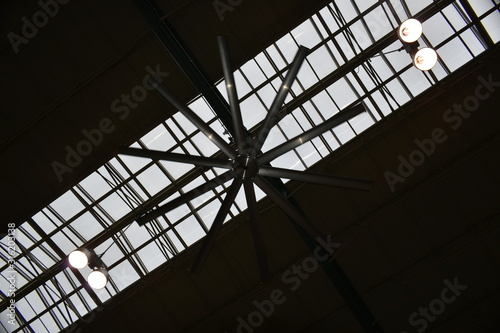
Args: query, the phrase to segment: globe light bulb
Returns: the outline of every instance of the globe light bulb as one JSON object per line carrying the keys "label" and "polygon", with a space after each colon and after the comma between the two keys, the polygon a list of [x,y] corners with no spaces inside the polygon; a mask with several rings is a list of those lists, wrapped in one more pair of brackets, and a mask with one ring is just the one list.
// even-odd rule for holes
{"label": "globe light bulb", "polygon": [[108,279],[108,274],[106,270],[104,269],[96,269],[89,274],[87,280],[90,286],[94,289],[101,289],[105,287],[107,283]]}
{"label": "globe light bulb", "polygon": [[88,254],[83,250],[76,250],[72,252],[71,252],[69,256],[68,257],[69,264],[73,267],[79,269],[83,268],[88,265],[89,259]]}
{"label": "globe light bulb", "polygon": [[431,69],[436,65],[437,61],[437,54],[435,50],[431,48],[422,48],[415,53],[413,62],[416,68],[422,71],[426,71]]}
{"label": "globe light bulb", "polygon": [[398,37],[404,42],[408,43],[412,43],[418,40],[422,34],[423,30],[422,25],[418,20],[414,19],[408,19],[401,24],[398,30]]}

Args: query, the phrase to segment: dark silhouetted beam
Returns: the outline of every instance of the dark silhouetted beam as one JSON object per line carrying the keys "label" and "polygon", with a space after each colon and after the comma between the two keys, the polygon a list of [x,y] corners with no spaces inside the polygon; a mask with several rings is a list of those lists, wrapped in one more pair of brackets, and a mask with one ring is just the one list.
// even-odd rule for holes
{"label": "dark silhouetted beam", "polygon": [[314,127],[300,135],[297,136],[265,153],[257,158],[259,165],[265,164],[270,162],[276,158],[288,152],[306,142],[345,122],[365,111],[364,107],[361,103],[355,106],[339,113],[333,116],[321,124]]}
{"label": "dark silhouetted beam", "polygon": [[300,171],[266,166],[261,166],[259,169],[259,175],[278,178],[285,178],[305,182],[331,186],[348,189],[371,191],[372,187],[372,181],[346,177],[316,173],[304,171]]}
{"label": "dark silhouetted beam", "polygon": [[255,195],[254,184],[250,181],[244,181],[244,187],[248,210],[250,217],[250,221],[255,251],[260,274],[262,282],[270,280],[270,274],[265,243],[263,237],[261,226],[261,222],[258,215],[256,199]]}
{"label": "dark silhouetted beam", "polygon": [[313,225],[308,221],[304,214],[289,201],[278,191],[265,180],[265,179],[258,175],[253,178],[253,182],[263,191],[268,195],[270,199],[274,201],[278,207],[291,218],[310,236],[314,239],[323,238],[322,233]]}
{"label": "dark silhouetted beam", "polygon": [[241,177],[236,177],[231,184],[211,227],[209,232],[203,241],[203,244],[196,257],[191,270],[195,274],[199,273],[204,264],[215,241],[225,219],[229,212],[232,205],[241,186],[243,181]]}

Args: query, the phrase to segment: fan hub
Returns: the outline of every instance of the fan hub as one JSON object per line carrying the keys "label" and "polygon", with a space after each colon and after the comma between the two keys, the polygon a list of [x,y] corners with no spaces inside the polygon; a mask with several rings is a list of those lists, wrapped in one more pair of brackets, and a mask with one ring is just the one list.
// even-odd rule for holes
{"label": "fan hub", "polygon": [[236,176],[244,179],[244,180],[248,179],[252,179],[258,172],[258,164],[255,158],[247,155],[239,155],[234,161],[232,166],[232,170],[236,173]]}

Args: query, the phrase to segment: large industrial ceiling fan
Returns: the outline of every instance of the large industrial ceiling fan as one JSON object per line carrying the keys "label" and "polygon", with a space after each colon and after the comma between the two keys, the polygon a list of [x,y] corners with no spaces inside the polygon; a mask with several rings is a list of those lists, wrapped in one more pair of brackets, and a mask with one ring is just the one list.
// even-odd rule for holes
{"label": "large industrial ceiling fan", "polygon": [[149,83],[215,144],[226,155],[227,159],[214,158],[132,148],[121,148],[120,153],[129,155],[146,157],[154,159],[193,164],[199,166],[223,168],[228,170],[217,177],[185,193],[179,197],[140,216],[136,221],[142,225],[182,205],[232,179],[226,195],[191,269],[193,273],[198,273],[204,264],[227,215],[241,187],[243,187],[248,207],[257,259],[262,279],[267,280],[269,276],[269,271],[257,208],[254,185],[256,185],[306,232],[315,240],[322,236],[315,226],[309,222],[303,213],[289,202],[287,198],[269,183],[266,178],[283,178],[350,189],[369,191],[371,187],[370,181],[304,171],[298,171],[274,167],[269,164],[274,159],[365,111],[361,103],[333,116],[321,124],[263,153],[261,149],[270,131],[280,120],[280,109],[308,52],[307,48],[301,46],[298,51],[272,104],[256,136],[250,137],[243,124],[233,73],[230,65],[229,54],[226,37],[218,37],[218,43],[233,123],[236,148],[227,143],[193,111],[179,100],[168,90],[157,82]]}

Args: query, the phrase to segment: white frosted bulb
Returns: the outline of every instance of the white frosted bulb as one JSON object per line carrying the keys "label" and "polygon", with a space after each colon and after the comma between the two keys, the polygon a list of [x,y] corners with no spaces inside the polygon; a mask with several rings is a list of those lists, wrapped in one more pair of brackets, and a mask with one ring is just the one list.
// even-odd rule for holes
{"label": "white frosted bulb", "polygon": [[87,279],[90,286],[94,289],[101,289],[105,287],[107,283],[107,277],[103,270],[94,270],[89,274]]}
{"label": "white frosted bulb", "polygon": [[79,269],[83,268],[88,265],[88,263],[89,259],[85,253],[79,250],[74,250],[76,251],[71,252],[69,256],[68,257],[69,262],[72,267]]}
{"label": "white frosted bulb", "polygon": [[407,43],[412,43],[418,40],[422,34],[423,30],[422,25],[418,20],[414,19],[408,19],[401,24],[398,30],[398,35],[401,40]]}
{"label": "white frosted bulb", "polygon": [[432,69],[436,64],[437,62],[437,54],[435,50],[431,48],[423,48],[419,50],[418,50],[414,56],[414,66],[420,70],[425,71]]}

